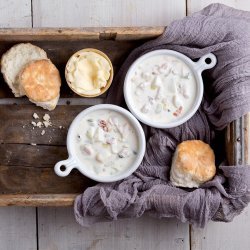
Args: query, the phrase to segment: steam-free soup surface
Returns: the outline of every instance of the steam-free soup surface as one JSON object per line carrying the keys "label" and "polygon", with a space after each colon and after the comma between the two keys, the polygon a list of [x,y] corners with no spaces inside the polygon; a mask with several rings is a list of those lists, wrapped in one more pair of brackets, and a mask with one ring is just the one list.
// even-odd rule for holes
{"label": "steam-free soup surface", "polygon": [[196,96],[196,81],[193,72],[186,63],[176,57],[167,55],[155,55],[144,60],[137,65],[129,78],[130,94],[133,106],[141,116],[148,120],[161,123],[166,123],[174,121],[185,115],[193,106]]}
{"label": "steam-free soup surface", "polygon": [[138,139],[134,128],[127,119],[126,117],[117,112],[109,110],[97,110],[85,116],[80,122],[75,134],[75,146],[78,157],[84,166],[87,167],[97,175],[100,176],[111,176],[119,173],[130,167],[137,157],[138,147]]}

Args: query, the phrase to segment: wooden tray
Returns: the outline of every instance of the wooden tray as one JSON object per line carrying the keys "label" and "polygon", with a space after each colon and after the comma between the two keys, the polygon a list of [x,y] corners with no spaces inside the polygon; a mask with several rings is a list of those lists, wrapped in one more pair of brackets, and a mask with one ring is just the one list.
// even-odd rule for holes
{"label": "wooden tray", "polygon": [[[163,33],[164,27],[151,28],[146,26],[141,28],[95,28],[73,29],[0,29],[0,51],[1,55],[13,45],[19,42],[31,42],[46,50],[50,59],[54,62],[61,72],[62,82],[61,96],[58,107],[50,113],[29,103],[26,98],[14,98],[1,75],[0,94],[0,190],[0,206],[16,205],[21,206],[65,206],[72,205],[76,195],[83,192],[85,188],[95,183],[74,170],[66,179],[55,175],[53,168],[56,162],[67,157],[67,151],[65,146],[67,129],[74,117],[87,106],[102,103],[105,99],[105,95],[94,99],[81,98],[75,95],[66,84],[64,77],[64,67],[69,57],[77,50],[88,47],[96,48],[105,52],[111,58],[115,73],[130,51],[147,40],[158,36]],[[249,139],[250,116],[248,115],[228,126],[226,139],[226,143],[229,154],[228,158],[231,164],[237,163],[242,164],[249,163]],[[31,123],[34,111],[41,117],[46,113],[50,114],[53,126],[45,129],[45,135],[41,136],[42,129],[37,128],[33,129]]]}

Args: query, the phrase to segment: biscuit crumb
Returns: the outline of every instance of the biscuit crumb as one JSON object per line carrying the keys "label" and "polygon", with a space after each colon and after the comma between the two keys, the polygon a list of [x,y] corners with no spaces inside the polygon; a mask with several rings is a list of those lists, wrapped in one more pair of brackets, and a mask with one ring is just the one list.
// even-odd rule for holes
{"label": "biscuit crumb", "polygon": [[36,125],[37,127],[41,128],[43,125],[43,123],[39,121]]}
{"label": "biscuit crumb", "polygon": [[32,121],[31,123],[35,128],[37,126],[36,122]]}
{"label": "biscuit crumb", "polygon": [[43,117],[44,122],[45,121],[49,121],[50,119],[50,115],[46,113]]}
{"label": "biscuit crumb", "polygon": [[45,130],[42,130],[41,135],[43,136],[45,134]]}
{"label": "biscuit crumb", "polygon": [[62,126],[59,126],[59,129],[62,129]]}
{"label": "biscuit crumb", "polygon": [[33,118],[35,119],[39,119],[39,115],[38,117],[37,113],[33,113]]}
{"label": "biscuit crumb", "polygon": [[46,128],[53,125],[52,124],[50,121],[49,121],[43,121],[43,123]]}
{"label": "biscuit crumb", "polygon": [[38,144],[35,143],[31,143],[32,146],[36,146]]}

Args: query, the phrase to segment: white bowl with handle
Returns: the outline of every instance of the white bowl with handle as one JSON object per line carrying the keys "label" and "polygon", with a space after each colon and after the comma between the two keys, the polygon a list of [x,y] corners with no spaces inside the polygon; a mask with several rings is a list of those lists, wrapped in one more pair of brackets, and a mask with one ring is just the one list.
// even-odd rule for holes
{"label": "white bowl with handle", "polygon": [[[211,53],[207,54],[203,56],[196,62],[193,61],[185,55],[175,51],[171,50],[163,49],[155,50],[147,53],[138,58],[130,67],[126,75],[123,88],[125,101],[129,109],[134,116],[143,123],[152,127],[159,128],[169,128],[176,127],[184,123],[192,117],[198,109],[201,103],[204,91],[203,82],[201,75],[204,70],[210,69],[215,66],[217,61],[215,55]],[[154,121],[151,117],[147,117],[140,112],[136,108],[132,98],[131,91],[131,82],[130,80],[133,73],[140,63],[147,59],[151,57],[157,56],[160,55],[164,55],[171,56],[175,57],[186,64],[192,72],[195,78],[196,82],[196,96],[192,106],[184,115],[177,119],[173,121],[165,123],[161,122]]]}
{"label": "white bowl with handle", "polygon": [[[145,136],[143,129],[138,121],[130,112],[125,109],[115,105],[107,104],[99,104],[86,109],[77,115],[71,124],[67,136],[67,148],[69,157],[65,160],[60,161],[55,165],[54,170],[57,175],[63,177],[68,176],[73,168],[77,169],[84,175],[89,178],[99,182],[112,182],[120,180],[125,178],[132,174],[139,166],[144,156],[146,147]],[[128,120],[134,129],[136,135],[138,140],[138,151],[136,157],[131,166],[128,167],[124,170],[114,175],[104,176],[99,176],[93,172],[90,168],[83,163],[77,155],[74,141],[76,137],[76,131],[82,119],[87,115],[98,110],[107,110],[114,111],[118,113]]]}

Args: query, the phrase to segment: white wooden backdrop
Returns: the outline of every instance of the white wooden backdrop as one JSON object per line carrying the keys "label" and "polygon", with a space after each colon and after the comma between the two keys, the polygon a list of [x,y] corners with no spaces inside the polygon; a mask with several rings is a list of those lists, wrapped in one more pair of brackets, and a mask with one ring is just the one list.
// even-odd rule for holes
{"label": "white wooden backdrop", "polygon": [[[128,250],[132,249],[143,250],[172,250],[177,249],[208,250],[212,249],[243,250],[250,250],[250,218],[249,214],[250,208],[247,209],[231,223],[209,223],[205,229],[198,229],[187,224],[183,224],[174,219],[159,220],[146,217],[134,220],[126,220],[97,224],[88,229],[81,228],[74,220],[72,208],[37,208],[1,207],[0,212],[0,249],[7,250],[33,250],[37,249],[44,250],[85,250],[101,249]],[[158,26],[167,25],[173,20],[189,15],[213,2],[220,2],[241,9],[250,10],[250,0],[222,0],[218,1],[204,0],[60,0],[0,0],[0,27],[68,27],[101,26]]]}

